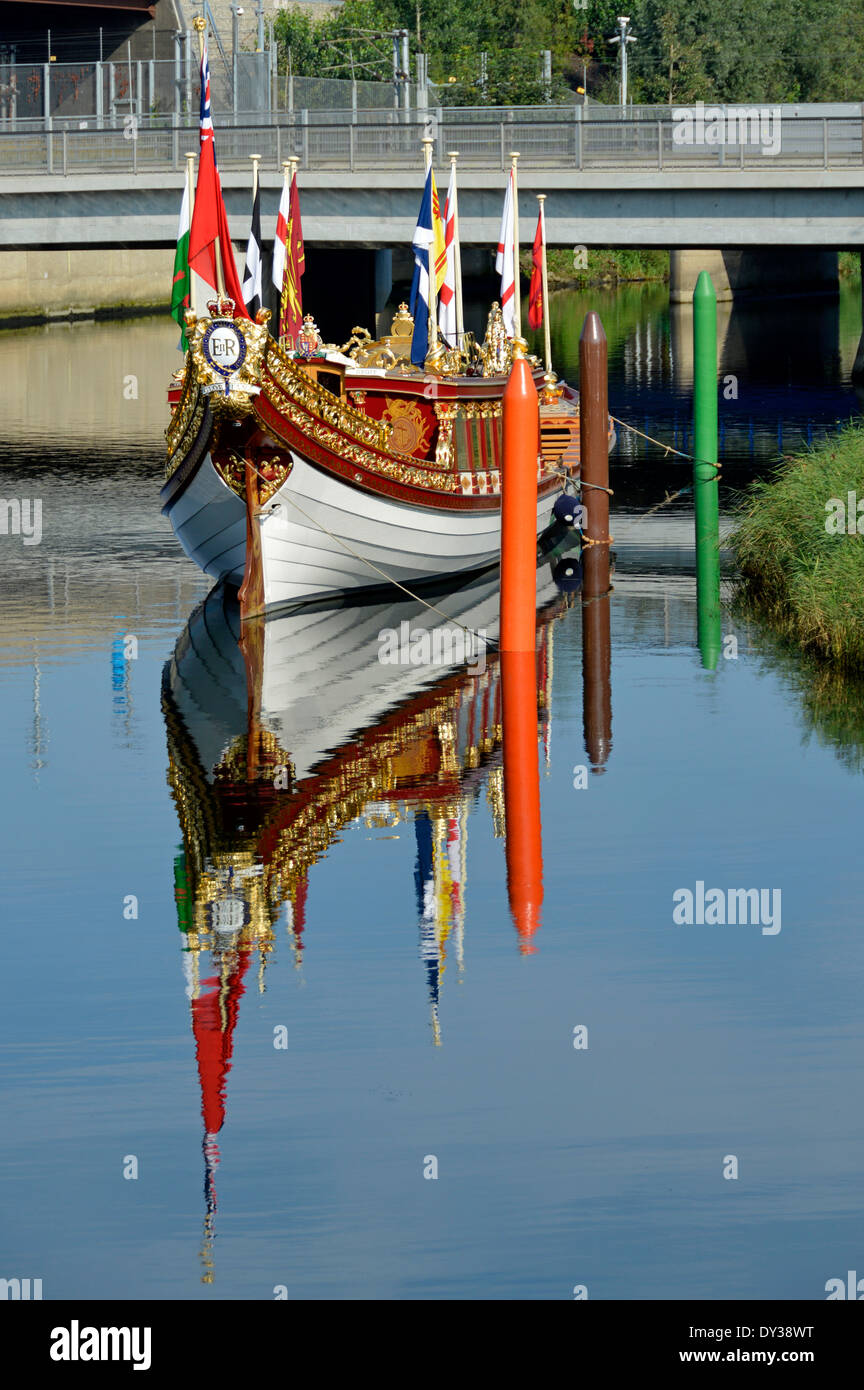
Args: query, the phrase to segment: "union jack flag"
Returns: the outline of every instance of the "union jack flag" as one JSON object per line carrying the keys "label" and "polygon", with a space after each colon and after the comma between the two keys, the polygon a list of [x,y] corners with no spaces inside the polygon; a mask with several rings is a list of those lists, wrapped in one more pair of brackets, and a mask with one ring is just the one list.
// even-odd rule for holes
{"label": "union jack flag", "polygon": [[[203,147],[206,141],[214,141],[210,97],[210,76],[206,40],[206,36],[203,41],[200,75],[200,143]],[[215,158],[215,141],[214,143],[214,160]]]}

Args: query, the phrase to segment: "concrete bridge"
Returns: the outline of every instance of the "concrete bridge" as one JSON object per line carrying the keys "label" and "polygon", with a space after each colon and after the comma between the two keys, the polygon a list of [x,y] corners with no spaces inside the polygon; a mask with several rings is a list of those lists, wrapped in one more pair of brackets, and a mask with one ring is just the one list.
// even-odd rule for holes
{"label": "concrete bridge", "polygon": [[[272,239],[282,178],[280,162],[293,152],[300,158],[304,235],[313,247],[354,253],[354,279],[365,281],[377,309],[389,283],[391,252],[409,252],[422,182],[421,140],[425,131],[433,136],[439,185],[446,185],[448,150],[460,150],[460,215],[462,245],[487,250],[498,242],[505,168],[512,150],[520,150],[520,238],[529,245],[536,225],[536,193],[545,192],[548,244],[571,248],[661,247],[673,250],[671,297],[687,298],[695,265],[689,250],[716,252],[710,266],[722,295],[747,288],[815,290],[836,286],[836,259],[824,254],[859,248],[864,224],[864,118],[860,107],[808,108],[802,114],[775,107],[767,124],[726,123],[721,143],[683,143],[669,110],[630,117],[622,111],[588,119],[576,108],[506,120],[490,112],[430,114],[424,123],[315,114],[306,121],[282,118],[255,127],[227,126],[216,133],[219,164],[235,245],[246,245],[250,210],[250,152],[262,153],[262,222],[266,241]],[[197,148],[197,128],[77,129],[68,124],[61,129],[0,128],[0,315],[26,313],[29,307],[59,314],[77,301],[83,307],[165,300],[177,223],[184,151]]]}

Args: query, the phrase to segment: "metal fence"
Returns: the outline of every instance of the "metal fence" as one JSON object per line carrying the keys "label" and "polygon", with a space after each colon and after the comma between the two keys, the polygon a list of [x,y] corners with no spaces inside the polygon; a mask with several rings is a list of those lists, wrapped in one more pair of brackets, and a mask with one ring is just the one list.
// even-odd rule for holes
{"label": "metal fence", "polygon": [[[718,144],[682,143],[680,125],[672,120],[611,120],[554,119],[514,119],[481,122],[463,108],[431,110],[426,120],[410,119],[390,109],[362,122],[320,122],[309,110],[249,125],[223,126],[215,134],[220,168],[246,165],[249,153],[261,153],[265,166],[277,168],[291,154],[299,157],[303,169],[363,170],[421,164],[423,136],[433,137],[437,162],[444,163],[448,150],[459,150],[461,163],[480,168],[507,168],[511,151],[518,150],[524,162],[534,166],[580,169],[691,169],[765,170],[794,167],[839,168],[864,166],[864,116],[785,118],[773,132],[737,131],[737,139]],[[0,171],[71,173],[180,169],[185,151],[198,148],[198,124],[128,123],[116,129],[83,129],[70,125],[46,131],[40,122],[19,121],[15,131],[0,129]]]}
{"label": "metal fence", "polygon": [[[178,44],[174,60],[134,60],[130,58],[100,62],[21,64],[0,62],[0,130],[15,130],[38,121],[47,129],[114,128],[133,118],[138,124],[176,122],[198,112],[200,97],[199,67],[190,44]],[[267,52],[239,52],[223,64],[218,55],[211,69],[211,102],[217,121],[233,120],[240,114],[245,120],[266,118],[274,106],[275,53]]]}

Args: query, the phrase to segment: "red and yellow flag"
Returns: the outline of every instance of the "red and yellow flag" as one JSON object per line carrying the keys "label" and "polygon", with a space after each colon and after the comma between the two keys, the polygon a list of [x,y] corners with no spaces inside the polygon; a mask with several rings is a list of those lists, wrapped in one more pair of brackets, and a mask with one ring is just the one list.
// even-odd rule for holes
{"label": "red and yellow flag", "polygon": [[529,290],[529,323],[532,329],[537,330],[543,322],[544,309],[542,280],[544,247],[543,240],[543,222],[542,213],[539,217],[533,245],[532,256],[532,271]]}
{"label": "red and yellow flag", "polygon": [[305,269],[305,256],[296,172],[291,180],[288,214],[284,232],[285,255],[284,270],[281,289],[279,332],[280,339],[287,338],[295,345],[303,320],[301,278]]}
{"label": "red and yellow flag", "polygon": [[431,256],[434,267],[434,294],[439,295],[447,272],[447,253],[445,228],[441,213],[438,193],[433,172],[431,185],[432,191],[432,239]]}

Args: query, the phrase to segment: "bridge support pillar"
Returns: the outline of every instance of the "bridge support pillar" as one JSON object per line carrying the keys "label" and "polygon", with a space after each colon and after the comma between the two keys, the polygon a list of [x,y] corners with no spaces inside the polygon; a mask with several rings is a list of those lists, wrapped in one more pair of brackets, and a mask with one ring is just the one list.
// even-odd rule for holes
{"label": "bridge support pillar", "polygon": [[672,250],[670,254],[670,303],[690,303],[700,270],[706,269],[716,287],[718,301],[746,298],[794,296],[805,294],[837,294],[839,289],[837,252],[814,249],[766,248],[751,249]]}

